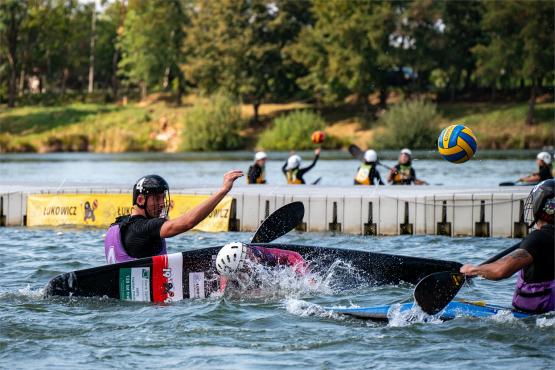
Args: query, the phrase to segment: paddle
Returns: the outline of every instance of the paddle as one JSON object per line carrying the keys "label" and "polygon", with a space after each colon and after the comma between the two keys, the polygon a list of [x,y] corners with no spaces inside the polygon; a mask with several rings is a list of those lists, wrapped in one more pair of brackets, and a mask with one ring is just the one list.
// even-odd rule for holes
{"label": "paddle", "polygon": [[505,182],[499,183],[498,187],[499,186],[533,186],[537,185],[537,183],[529,182],[531,183],[522,182],[518,181],[516,182]]}
{"label": "paddle", "polygon": [[317,178],[315,181],[314,181],[310,184],[312,185],[316,185],[321,181],[322,177]]}
{"label": "paddle", "polygon": [[[414,299],[424,312],[431,315],[435,314],[444,309],[447,305],[456,295],[465,281],[471,279],[471,277],[466,277],[463,273],[445,271],[431,274],[423,278],[416,286],[414,290]],[[512,252],[520,247],[521,241],[513,246],[501,252],[480,264],[482,265],[494,262]]]}
{"label": "paddle", "polygon": [[265,219],[256,232],[251,241],[251,243],[269,243],[278,238],[284,235],[296,227],[302,220],[304,216],[304,203],[296,201],[285,205],[274,212]]}

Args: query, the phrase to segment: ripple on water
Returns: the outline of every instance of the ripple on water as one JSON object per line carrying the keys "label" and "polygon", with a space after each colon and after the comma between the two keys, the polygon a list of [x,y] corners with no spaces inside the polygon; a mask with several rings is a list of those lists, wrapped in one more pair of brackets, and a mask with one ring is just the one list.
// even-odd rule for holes
{"label": "ripple on water", "polygon": [[[102,230],[74,229],[65,228],[60,230],[40,229],[0,228],[0,368],[60,367],[71,368],[158,368],[162,367],[223,368],[392,368],[416,368],[421,365],[427,368],[460,367],[551,368],[555,360],[553,353],[555,318],[551,315],[519,321],[502,315],[483,320],[462,317],[448,322],[436,322],[425,319],[413,321],[399,319],[398,324],[383,325],[329,313],[324,307],[339,306],[349,307],[410,302],[413,286],[407,285],[374,287],[370,286],[340,286],[335,270],[300,280],[292,270],[261,271],[265,283],[253,290],[248,281],[237,291],[203,300],[184,301],[165,306],[97,298],[43,298],[43,288],[49,279],[59,273],[103,264]],[[473,262],[479,262],[513,244],[511,239],[450,238],[435,236],[373,237],[295,233],[281,239],[286,242],[309,244]],[[515,279],[499,282],[476,280],[474,286],[463,288],[459,294],[463,298],[484,300],[509,306]],[[189,233],[169,241],[169,251],[220,245],[230,240],[249,240],[251,233]],[[349,271],[348,266],[337,264],[342,273]]]}

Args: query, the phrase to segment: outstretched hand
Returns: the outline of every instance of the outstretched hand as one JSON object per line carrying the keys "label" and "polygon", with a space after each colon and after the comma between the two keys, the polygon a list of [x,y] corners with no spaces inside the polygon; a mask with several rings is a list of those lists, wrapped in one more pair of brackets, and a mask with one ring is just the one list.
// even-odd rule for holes
{"label": "outstretched hand", "polygon": [[229,192],[232,188],[233,184],[235,180],[245,175],[244,174],[241,170],[232,170],[224,174],[224,178],[222,186],[222,191],[223,189],[226,193]]}
{"label": "outstretched hand", "polygon": [[316,150],[315,148],[314,154],[318,156],[320,154],[321,150],[321,148],[317,148]]}

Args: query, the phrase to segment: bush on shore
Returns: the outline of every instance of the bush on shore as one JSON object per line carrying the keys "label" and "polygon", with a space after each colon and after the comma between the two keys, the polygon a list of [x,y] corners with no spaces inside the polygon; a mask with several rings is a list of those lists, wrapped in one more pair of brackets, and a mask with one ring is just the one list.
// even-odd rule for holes
{"label": "bush on shore", "polygon": [[[324,119],[319,114],[306,110],[297,110],[277,118],[273,121],[273,126],[262,133],[258,142],[257,146],[269,150],[303,150],[312,149],[316,146],[311,142],[311,136],[314,131],[324,130],[326,126]],[[326,148],[338,148],[341,144],[338,139],[328,135],[325,140],[322,146]]]}
{"label": "bush on shore", "polygon": [[389,148],[394,149],[405,147],[416,149],[434,149],[439,132],[438,127],[441,117],[437,110],[436,105],[422,100],[407,101],[394,105],[380,117],[379,122],[382,126],[382,135],[375,135],[373,141],[373,146],[379,149]]}
{"label": "bush on shore", "polygon": [[243,143],[243,139],[240,135],[240,131],[245,127],[245,123],[241,117],[240,112],[240,106],[235,100],[228,96],[223,94],[216,94],[209,98],[207,102],[199,102],[189,111],[185,117],[184,131],[182,135],[182,149],[188,151],[232,150],[242,148]]}

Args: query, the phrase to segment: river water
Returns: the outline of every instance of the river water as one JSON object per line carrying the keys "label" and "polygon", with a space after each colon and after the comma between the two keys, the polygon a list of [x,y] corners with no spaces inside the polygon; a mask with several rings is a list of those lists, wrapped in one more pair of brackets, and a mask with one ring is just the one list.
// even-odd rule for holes
{"label": "river water", "polygon": [[[131,187],[135,180],[146,174],[156,173],[164,177],[173,189],[204,186],[215,186],[220,185],[223,173],[231,169],[240,169],[246,172],[252,161],[250,152],[220,152],[218,153],[191,153],[175,154],[153,153],[103,154],[75,153],[51,154],[8,154],[0,155],[0,185],[10,185],[41,184],[63,188],[75,185],[102,185],[106,184]],[[436,158],[435,152],[415,152],[414,166],[417,177],[425,180],[431,184],[440,184],[452,186],[496,186],[501,182],[512,181],[536,171],[535,151],[483,151],[478,154],[476,158],[464,164],[456,165]],[[305,177],[306,182],[311,182],[321,177],[320,186],[347,186],[352,184],[359,162],[350,158],[349,153],[337,151],[323,151],[322,159]],[[266,170],[267,180],[270,184],[285,184],[286,180],[280,169],[287,158],[287,153],[280,152],[274,153],[270,152]],[[390,167],[396,164],[396,152],[383,152],[382,163]],[[311,163],[314,154],[303,151],[303,167]],[[380,171],[384,182],[388,171],[382,167]],[[244,185],[245,180],[239,180],[239,184]]]}
{"label": "river water", "polygon": [[[324,284],[315,286],[291,281],[281,282],[279,291],[268,291],[253,297],[219,297],[202,300],[183,301],[166,306],[103,299],[63,298],[42,298],[42,289],[48,280],[59,273],[103,264],[102,230],[1,228],[0,237],[0,368],[63,368],[80,369],[101,368],[217,368],[230,369],[267,368],[336,368],[421,369],[448,368],[551,369],[555,363],[555,314],[517,321],[504,315],[488,319],[459,318],[448,322],[410,322],[397,316],[388,326],[331,314],[324,307],[337,306],[351,307],[411,301],[411,286],[354,287],[337,292]],[[507,239],[454,238],[430,236],[380,237],[292,233],[279,241],[438,258],[477,263],[511,245],[515,241]],[[509,306],[515,278],[500,282],[476,281],[473,287],[463,289],[458,296]],[[251,235],[244,233],[228,233],[212,234],[194,232],[170,239],[169,252],[218,245],[233,240],[248,240]]]}
{"label": "river water", "polygon": [[[386,325],[331,314],[324,308],[334,306],[350,307],[411,302],[412,286],[353,287],[338,291],[319,280],[314,286],[284,275],[278,289],[241,297],[229,296],[181,302],[166,306],[123,302],[107,299],[43,298],[42,290],[49,279],[61,273],[103,264],[103,230],[81,228],[0,228],[0,369],[37,368],[197,368],[208,369],[308,368],[331,369],[339,368],[416,369],[452,368],[551,369],[555,367],[555,314],[550,314],[518,321],[502,314],[490,319],[458,318],[448,322],[415,320],[410,322],[398,314]],[[0,161],[0,185],[49,184],[63,187],[67,184],[96,185],[107,183],[128,186],[143,174],[155,172],[165,176],[174,188],[219,184],[223,171],[233,167],[247,169],[249,153],[229,153],[223,159],[216,155],[196,157],[152,154],[123,156],[83,154],[1,156]],[[515,240],[500,238],[455,238],[430,236],[371,237],[293,232],[278,241],[435,258],[478,263],[513,244]],[[432,159],[415,160],[418,175],[432,183],[469,186],[495,185],[502,181],[509,181],[534,170],[533,153],[527,153],[525,158],[503,159],[483,158],[458,166]],[[515,277],[495,283],[477,278],[473,287],[462,288],[459,297],[510,306]],[[246,233],[207,233],[191,232],[168,240],[169,253],[221,244],[231,241],[248,241],[251,235]],[[323,177],[323,185],[350,185],[357,163],[339,153],[321,162],[307,178]],[[284,183],[279,168],[286,155],[278,152],[268,166],[270,183]],[[393,160],[385,158],[385,164],[394,164]]]}

